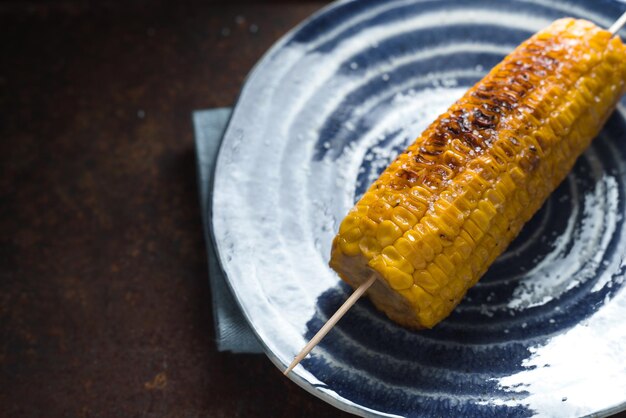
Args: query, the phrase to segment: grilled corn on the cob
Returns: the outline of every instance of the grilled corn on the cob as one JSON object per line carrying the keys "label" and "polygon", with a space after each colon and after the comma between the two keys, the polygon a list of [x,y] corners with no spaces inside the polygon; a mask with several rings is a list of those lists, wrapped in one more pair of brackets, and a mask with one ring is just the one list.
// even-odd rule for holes
{"label": "grilled corn on the cob", "polygon": [[346,282],[356,287],[374,274],[378,278],[368,293],[374,304],[396,322],[414,328],[430,328],[450,314],[469,288],[473,286],[563,179],[600,129],[624,91],[626,76],[626,48],[617,37],[585,20],[561,19],[523,43],[440,117],[382,173],[342,222],[333,244],[330,264]]}

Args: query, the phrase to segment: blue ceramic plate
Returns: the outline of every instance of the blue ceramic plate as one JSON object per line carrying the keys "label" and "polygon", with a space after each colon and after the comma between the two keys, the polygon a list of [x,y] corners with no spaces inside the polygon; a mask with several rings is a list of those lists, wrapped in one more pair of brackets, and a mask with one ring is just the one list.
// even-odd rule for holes
{"label": "blue ceramic plate", "polygon": [[[272,361],[282,370],[350,292],[327,266],[332,239],[343,216],[388,162],[420,133],[423,128],[523,40],[561,16],[585,17],[607,27],[626,9],[626,4],[608,0],[534,1],[430,1],[422,0],[372,1],[339,1],[313,16],[277,43],[254,69],[244,87],[226,133],[217,164],[212,217],[214,235],[223,269],[239,304]],[[624,101],[589,150],[579,159],[573,172],[450,317],[431,331],[413,332],[395,325],[363,298],[290,376],[301,387],[342,409],[366,416],[578,416],[608,414],[626,408],[626,291],[624,287],[626,243],[624,215],[626,200],[626,125]]]}

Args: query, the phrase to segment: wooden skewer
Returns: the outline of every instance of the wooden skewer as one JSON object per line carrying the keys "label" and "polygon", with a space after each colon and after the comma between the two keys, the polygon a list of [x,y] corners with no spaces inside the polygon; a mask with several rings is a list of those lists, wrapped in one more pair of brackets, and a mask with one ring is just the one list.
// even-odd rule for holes
{"label": "wooden skewer", "polygon": [[[289,366],[284,372],[285,376],[296,367],[335,325],[356,302],[375,281],[376,278],[373,274],[369,279],[358,287],[354,292],[342,305],[335,313],[303,348],[300,352],[294,359]],[[626,12],[624,12],[608,30],[611,34],[615,35],[626,23]]]}
{"label": "wooden skewer", "polygon": [[624,12],[613,24],[608,30],[614,35],[626,24],[626,12]]}
{"label": "wooden skewer", "polygon": [[306,356],[323,338],[356,302],[375,281],[377,279],[373,274],[369,279],[358,287],[354,292],[342,305],[335,313],[305,346],[294,359],[284,373],[285,376],[305,358]]}

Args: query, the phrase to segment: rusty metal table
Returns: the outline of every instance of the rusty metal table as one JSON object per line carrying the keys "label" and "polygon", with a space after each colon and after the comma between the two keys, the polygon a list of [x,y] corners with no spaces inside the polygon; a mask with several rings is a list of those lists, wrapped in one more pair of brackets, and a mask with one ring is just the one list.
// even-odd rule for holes
{"label": "rusty metal table", "polygon": [[305,392],[283,376],[264,355],[234,355],[215,351],[206,262],[197,194],[191,110],[233,104],[247,72],[273,42],[324,3],[230,3],[145,1],[125,3],[52,2],[0,2],[0,170],[0,416],[162,417],[307,416],[341,415],[337,410]]}

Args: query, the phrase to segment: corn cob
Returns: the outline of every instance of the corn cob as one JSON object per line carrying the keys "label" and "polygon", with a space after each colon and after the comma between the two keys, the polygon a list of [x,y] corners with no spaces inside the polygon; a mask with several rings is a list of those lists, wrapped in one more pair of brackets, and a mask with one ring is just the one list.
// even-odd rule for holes
{"label": "corn cob", "polygon": [[475,284],[569,172],[578,157],[597,134],[624,92],[626,76],[626,48],[617,37],[585,20],[560,19],[524,42],[432,124],[381,174],[342,222],[333,243],[330,265],[350,285],[357,287],[374,275],[377,279],[367,292],[375,306],[396,322],[411,328],[430,328],[449,315],[471,286]]}

